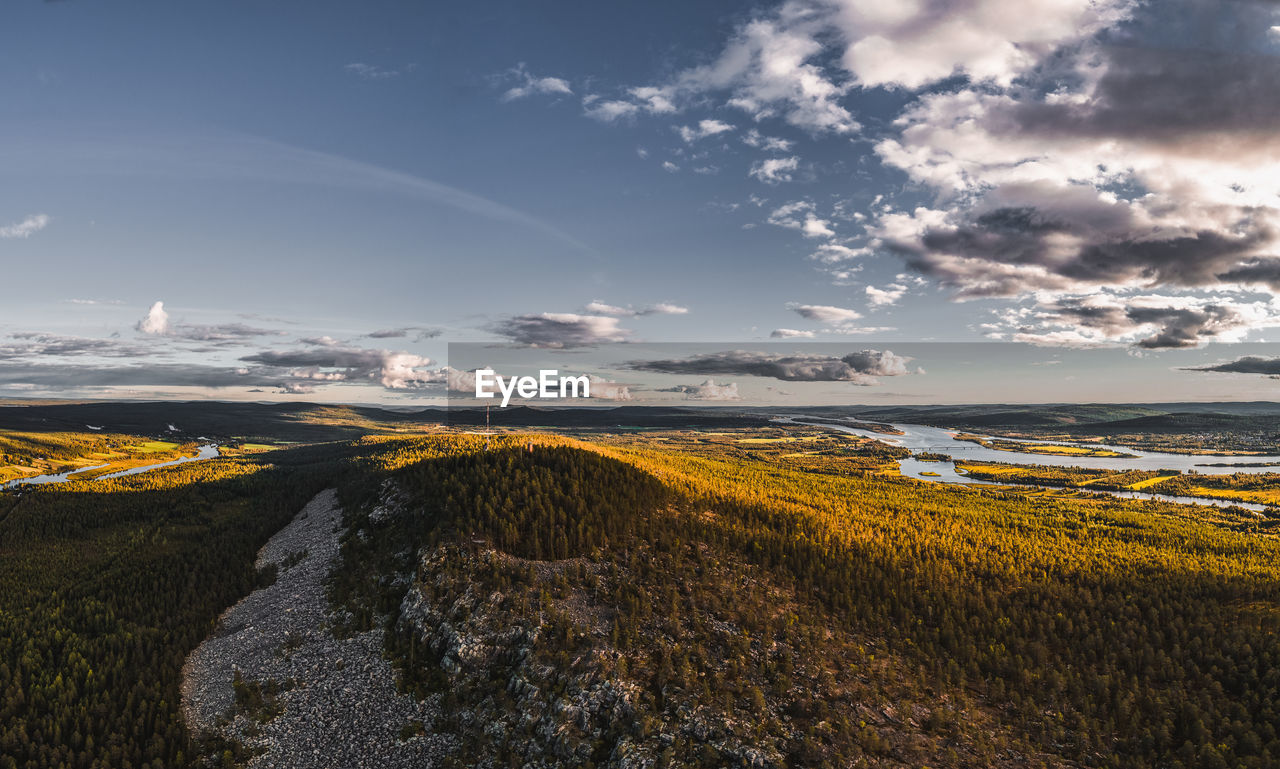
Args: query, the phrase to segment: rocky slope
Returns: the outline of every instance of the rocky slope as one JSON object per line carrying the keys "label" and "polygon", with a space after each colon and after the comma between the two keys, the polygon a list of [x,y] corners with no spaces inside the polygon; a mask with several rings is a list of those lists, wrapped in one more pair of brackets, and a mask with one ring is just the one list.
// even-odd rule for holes
{"label": "rocky slope", "polygon": [[258,569],[277,572],[275,582],[243,599],[223,615],[214,634],[190,656],[184,669],[183,707],[189,730],[204,736],[211,760],[222,761],[224,752],[250,767],[295,767],[299,769],[342,767],[435,767],[450,748],[450,739],[429,732],[439,712],[436,697],[422,701],[396,692],[394,671],[383,657],[383,631],[372,630],[342,638],[333,635],[324,584],[339,550],[342,516],[333,490],[319,495],[259,551]]}

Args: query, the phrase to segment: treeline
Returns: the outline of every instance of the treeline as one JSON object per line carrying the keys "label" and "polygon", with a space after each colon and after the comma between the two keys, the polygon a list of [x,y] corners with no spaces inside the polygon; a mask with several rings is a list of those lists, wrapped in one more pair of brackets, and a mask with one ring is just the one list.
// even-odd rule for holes
{"label": "treeline", "polygon": [[1206,490],[1252,492],[1280,492],[1280,473],[1269,472],[1265,473],[1236,473],[1228,474],[1205,474],[1183,475],[1163,481],[1153,488],[1161,493],[1170,494],[1185,494],[1202,493]]}

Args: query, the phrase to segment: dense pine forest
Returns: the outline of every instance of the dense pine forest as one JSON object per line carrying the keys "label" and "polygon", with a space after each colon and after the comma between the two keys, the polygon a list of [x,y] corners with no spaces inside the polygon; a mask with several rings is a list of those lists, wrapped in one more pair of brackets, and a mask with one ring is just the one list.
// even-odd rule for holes
{"label": "dense pine forest", "polygon": [[185,657],[210,630],[219,613],[258,583],[252,564],[256,550],[331,478],[339,456],[337,450],[320,448],[273,452],[270,465],[250,459],[212,460],[114,480],[60,484],[0,495],[0,767],[177,767],[186,765],[190,741],[179,714],[180,671]]}
{"label": "dense pine forest", "polygon": [[[395,621],[405,591],[378,577],[382,571],[403,568],[405,538],[422,547],[456,544],[453,571],[476,559],[460,553],[489,548],[529,563],[585,559],[579,578],[566,570],[558,589],[566,595],[589,586],[595,612],[610,625],[606,642],[566,617],[561,636],[568,659],[600,645],[619,652],[626,678],[642,688],[650,717],[670,720],[704,695],[719,699],[728,724],[764,717],[754,693],[781,701],[788,720],[765,730],[788,763],[878,761],[892,742],[854,718],[857,684],[839,679],[840,664],[872,670],[867,648],[882,648],[910,686],[896,694],[904,701],[928,701],[931,692],[972,712],[962,719],[949,709],[934,719],[956,725],[942,739],[897,757],[980,767],[1015,754],[1017,763],[1073,763],[1092,766],[1271,766],[1280,756],[1276,730],[1280,690],[1280,598],[1276,541],[1226,525],[1189,519],[1183,506],[1027,498],[993,491],[926,486],[901,479],[799,471],[756,459],[655,450],[648,446],[574,449],[516,445],[463,457],[436,446],[402,450],[394,476],[422,512],[387,530],[384,548],[400,554],[401,563],[378,559],[378,537],[349,540],[349,569],[336,590],[340,598],[400,631],[394,644],[418,687],[448,686],[429,659],[408,664],[416,630]],[[534,734],[472,734],[473,757],[514,752]],[[748,642],[735,648],[714,646],[707,630],[719,614],[732,615]],[[496,589],[510,591],[522,572],[488,567],[468,575],[488,574]],[[521,611],[556,617],[556,600],[535,594]],[[351,508],[374,504],[377,475],[368,475]],[[965,724],[981,723],[978,712],[990,719],[989,734],[980,740]],[[831,661],[830,667],[793,672],[813,660]],[[713,751],[697,760],[713,766],[726,758]],[[439,575],[418,573],[434,595]],[[789,604],[770,608],[778,589]],[[823,708],[801,702],[815,692]]]}

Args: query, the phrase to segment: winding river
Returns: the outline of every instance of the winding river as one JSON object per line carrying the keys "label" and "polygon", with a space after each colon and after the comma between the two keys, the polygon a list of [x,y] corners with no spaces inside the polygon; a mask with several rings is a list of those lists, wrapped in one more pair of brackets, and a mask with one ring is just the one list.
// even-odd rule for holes
{"label": "winding river", "polygon": [[[1065,441],[1038,441],[1017,439],[1025,443],[1051,443],[1105,449],[1134,455],[1130,457],[1096,457],[1034,454],[995,450],[972,442],[955,440],[956,431],[923,425],[893,424],[893,428],[902,431],[903,435],[888,435],[835,423],[806,421],[800,418],[780,416],[773,421],[828,428],[904,447],[916,454],[924,452],[946,454],[970,461],[1114,470],[1162,470],[1193,471],[1204,475],[1215,474],[1280,472],[1280,467],[1206,466],[1234,461],[1253,463],[1280,463],[1280,455],[1226,457],[1215,455],[1161,453],[1095,443],[1082,444]],[[953,462],[930,462],[908,457],[899,463],[903,475],[925,481],[971,485],[1012,485],[969,478],[957,471]],[[1274,511],[1273,507],[1254,503],[1195,497],[1174,496],[1135,491],[1116,491],[1101,489],[1081,489],[1090,493],[1099,493],[1128,499],[1151,499],[1187,504],[1242,508],[1257,512]]]}
{"label": "winding river", "polygon": [[[217,444],[209,443],[198,446],[197,455],[190,457],[181,457],[174,460],[136,467],[102,475],[92,480],[102,480],[137,474],[165,467],[214,458],[219,455]],[[0,485],[0,490],[25,485],[36,485],[65,482],[71,480],[77,480],[76,476],[89,471],[103,468],[109,465],[103,464],[56,474],[50,474],[16,479]]]}

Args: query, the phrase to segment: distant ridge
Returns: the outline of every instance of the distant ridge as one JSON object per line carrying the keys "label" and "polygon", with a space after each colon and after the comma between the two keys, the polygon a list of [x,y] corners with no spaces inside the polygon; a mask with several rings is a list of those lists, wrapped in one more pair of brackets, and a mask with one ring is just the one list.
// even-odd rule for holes
{"label": "distant ridge", "polygon": [[[1110,404],[991,404],[875,407],[862,406],[752,407],[728,406],[640,406],[545,408],[522,406],[489,410],[493,427],[628,428],[693,428],[766,425],[776,413],[991,430],[1045,428],[1084,435],[1123,432],[1172,433],[1223,430],[1280,431],[1280,403],[1256,401],[1221,403]],[[309,442],[354,438],[365,434],[446,425],[473,427],[485,425],[485,409],[432,407],[411,410],[365,405],[333,405],[302,402],[271,403],[214,401],[7,401],[0,404],[0,429],[84,431],[89,424],[111,432],[215,438],[269,438],[275,440]]]}

